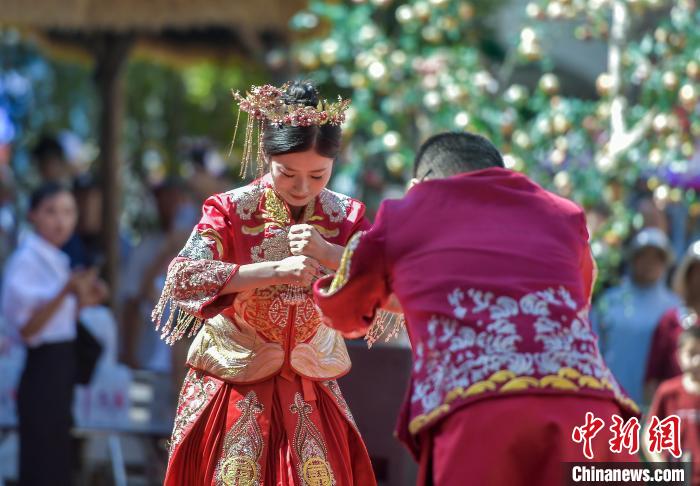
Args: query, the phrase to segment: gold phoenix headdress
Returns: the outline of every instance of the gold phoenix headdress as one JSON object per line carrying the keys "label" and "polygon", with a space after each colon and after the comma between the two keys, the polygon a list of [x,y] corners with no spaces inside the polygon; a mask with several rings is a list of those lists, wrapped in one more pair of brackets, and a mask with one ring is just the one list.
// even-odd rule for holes
{"label": "gold phoenix headdress", "polygon": [[[269,85],[253,86],[244,96],[238,91],[232,91],[233,96],[239,107],[231,148],[235,144],[240,118],[241,111],[247,113],[247,123],[241,165],[241,177],[246,175],[254,156],[257,160],[257,166],[258,176],[262,176],[266,168],[262,151],[262,139],[264,127],[280,127],[284,125],[304,127],[327,125],[341,125],[345,119],[345,113],[350,103],[349,99],[344,100],[339,95],[337,102],[330,103],[324,99],[319,101],[316,107],[287,102],[285,92],[290,84],[286,83],[280,88]],[[257,147],[253,146],[257,141]]]}

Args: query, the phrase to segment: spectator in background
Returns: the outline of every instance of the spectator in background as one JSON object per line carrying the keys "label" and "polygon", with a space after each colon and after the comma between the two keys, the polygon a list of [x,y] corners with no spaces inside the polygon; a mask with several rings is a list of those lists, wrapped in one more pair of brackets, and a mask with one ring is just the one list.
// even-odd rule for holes
{"label": "spectator in background", "polygon": [[40,177],[41,183],[46,183],[50,182],[64,184],[68,184],[72,178],[71,169],[62,146],[55,137],[47,135],[43,135],[34,148],[32,152]]}
{"label": "spectator in background", "polygon": [[700,310],[700,240],[691,244],[687,250],[684,258],[674,273],[673,282],[673,289],[682,300],[681,304],[667,311],[662,317],[656,329],[652,342],[647,370],[647,395],[652,396],[655,389],[661,382],[680,375],[682,371],[678,359],[678,340],[681,333],[697,324],[697,317]]}
{"label": "spectator in background", "polygon": [[[79,209],[76,230],[62,250],[67,253],[71,259],[71,267],[76,268],[81,267],[100,266],[103,259],[103,246],[102,236],[103,216],[102,212],[103,202],[103,195],[100,185],[88,174],[83,174],[75,179],[73,183],[73,193]],[[120,233],[120,262],[126,262],[130,251],[130,243],[124,235]]]}
{"label": "spectator in background", "polygon": [[197,204],[203,203],[210,195],[225,192],[231,187],[231,182],[221,174],[214,173],[209,162],[219,156],[210,145],[203,141],[197,143],[193,143],[188,152],[188,157],[192,173],[188,178],[188,185],[194,196]]}
{"label": "spectator in background", "polygon": [[[690,462],[692,471],[691,481],[687,484],[694,486],[700,486],[700,327],[692,326],[680,333],[677,349],[678,361],[682,370],[682,374],[661,383],[654,396],[643,435],[645,445],[643,449],[652,461],[679,461]],[[661,421],[674,414],[680,418],[680,447],[683,454],[679,457],[674,457],[666,451],[663,455],[652,451],[648,430],[650,426],[658,425],[651,422],[657,419]]]}
{"label": "spectator in background", "polygon": [[56,183],[48,183],[39,188],[31,197],[29,217],[35,231],[27,235],[10,258],[5,268],[1,299],[2,312],[6,325],[26,343],[28,351],[18,391],[18,408],[20,447],[20,486],[71,485],[71,470],[72,458],[70,432],[73,389],[76,378],[76,318],[80,307],[95,305],[106,298],[106,287],[97,278],[95,269],[88,269],[71,272],[69,258],[60,249],[73,232],[77,219],[76,203],[70,191]]}
{"label": "spectator in background", "polygon": [[594,307],[591,318],[595,329],[599,336],[601,352],[614,375],[633,400],[640,404],[644,403],[644,382],[652,336],[661,317],[665,312],[679,303],[678,297],[667,288],[665,276],[672,257],[669,240],[664,232],[657,228],[645,228],[634,237],[629,248],[630,271],[619,286],[611,288],[603,294]]}
{"label": "spectator in background", "polygon": [[122,356],[124,362],[134,368],[144,368],[154,371],[166,373],[171,372],[171,348],[161,340],[151,324],[150,315],[164,284],[168,263],[177,253],[186,240],[193,220],[197,219],[197,212],[188,198],[184,184],[176,179],[169,179],[153,189],[153,196],[157,212],[157,225],[155,230],[145,235],[128,260],[122,282],[122,329],[124,333]]}
{"label": "spectator in background", "polygon": [[4,265],[5,260],[15,246],[16,241],[17,223],[15,213],[15,182],[10,163],[12,152],[12,142],[15,136],[15,129],[6,110],[0,106],[0,267]]}

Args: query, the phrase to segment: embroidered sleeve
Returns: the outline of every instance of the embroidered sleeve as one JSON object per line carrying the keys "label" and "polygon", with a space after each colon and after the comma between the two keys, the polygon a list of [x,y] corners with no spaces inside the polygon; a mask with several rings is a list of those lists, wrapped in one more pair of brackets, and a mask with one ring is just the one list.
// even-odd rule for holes
{"label": "embroidered sleeve", "polygon": [[325,323],[350,337],[365,334],[369,347],[383,335],[387,333],[387,340],[397,334],[402,324],[402,316],[379,309],[387,300],[391,294],[385,254],[385,219],[383,215],[384,204],[379,212],[375,225],[369,230],[356,233],[350,240],[344,251],[338,270],[333,277],[326,277],[315,284],[315,297]]}
{"label": "embroidered sleeve", "polygon": [[238,265],[230,262],[233,251],[233,244],[230,237],[232,227],[224,201],[217,195],[209,198],[204,204],[202,217],[182,250],[169,266],[164,287],[158,303],[151,314],[158,330],[162,325],[162,338],[171,344],[185,335],[192,336],[197,333],[204,320],[214,316],[232,304],[235,294],[221,295],[222,290],[238,270]]}

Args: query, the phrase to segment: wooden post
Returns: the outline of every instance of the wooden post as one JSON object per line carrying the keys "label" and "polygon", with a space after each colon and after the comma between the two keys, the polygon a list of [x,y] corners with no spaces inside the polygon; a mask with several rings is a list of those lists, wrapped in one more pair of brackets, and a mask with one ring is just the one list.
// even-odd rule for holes
{"label": "wooden post", "polygon": [[121,205],[121,184],[122,180],[120,150],[124,109],[123,80],[121,76],[133,39],[130,34],[100,33],[92,37],[95,57],[95,79],[100,101],[100,121],[99,134],[100,154],[99,158],[103,205],[102,247],[105,255],[105,276],[111,289],[110,306],[117,311],[117,291],[119,283],[119,224]]}

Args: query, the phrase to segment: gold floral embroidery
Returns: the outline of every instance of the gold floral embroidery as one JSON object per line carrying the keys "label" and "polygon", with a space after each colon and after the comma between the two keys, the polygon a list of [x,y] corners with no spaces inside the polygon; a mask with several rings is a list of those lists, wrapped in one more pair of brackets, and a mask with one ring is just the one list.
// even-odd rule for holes
{"label": "gold floral embroidery", "polygon": [[195,422],[200,413],[218,388],[217,383],[214,379],[196,370],[190,369],[187,374],[180,393],[177,408],[177,412],[172,433],[170,447],[170,455],[173,452],[184,436],[186,429]]}
{"label": "gold floral embroidery", "polygon": [[240,320],[235,322],[222,315],[220,315],[206,321],[202,330],[198,333],[190,347],[187,358],[188,365],[194,368],[205,371],[226,381],[236,383],[247,383],[261,380],[271,376],[280,369],[284,361],[284,350],[280,344],[267,342],[259,337],[255,329]]}
{"label": "gold floral embroidery", "polygon": [[450,391],[446,394],[444,402],[427,413],[415,417],[409,424],[409,432],[416,435],[424,426],[449,412],[451,403],[458,399],[470,397],[489,392],[504,393],[513,392],[535,388],[547,388],[560,390],[577,391],[586,388],[596,390],[610,390],[614,392],[617,400],[622,405],[636,412],[640,411],[636,404],[630,399],[618,393],[612,383],[605,379],[599,380],[592,376],[584,375],[572,368],[565,367],[560,369],[556,375],[548,375],[539,379],[529,376],[518,376],[510,370],[501,370],[492,374],[488,379],[473,384],[466,389],[458,387]]}
{"label": "gold floral embroidery", "polygon": [[262,217],[273,222],[282,227],[288,226],[291,222],[291,218],[287,206],[279,196],[275,192],[272,188],[267,188],[265,191],[265,197],[264,210],[262,214]]}
{"label": "gold floral embroidery", "polygon": [[241,320],[251,326],[269,341],[282,344],[285,340],[284,331],[290,319],[290,306],[284,303],[282,296],[285,286],[271,286],[239,294],[234,304],[235,313]]}
{"label": "gold floral embroidery", "polygon": [[220,486],[257,486],[261,484],[261,467],[259,462],[262,455],[264,444],[262,432],[256,417],[262,413],[263,407],[259,402],[257,395],[254,391],[250,391],[245,397],[237,402],[236,406],[242,414],[227,433],[224,440],[222,456],[217,465],[215,476],[215,485]]}
{"label": "gold floral embroidery", "polygon": [[293,441],[293,447],[298,459],[297,471],[302,481],[304,486],[331,486],[337,484],[331,466],[327,459],[327,448],[322,436],[311,419],[312,406],[304,401],[301,393],[295,393],[294,403],[290,407],[290,411],[298,416]]}
{"label": "gold floral embroidery", "polygon": [[349,371],[351,364],[343,338],[338,332],[321,324],[311,340],[305,343],[296,343],[291,352],[290,360],[292,367],[298,374],[315,380],[324,379],[334,379],[344,375]]}
{"label": "gold floral embroidery", "polygon": [[325,381],[320,383],[327,388],[335,399],[337,404],[351,425],[357,430],[357,426],[353,416],[348,405],[343,396],[339,386],[336,380]]}
{"label": "gold floral embroidery", "polygon": [[321,323],[321,319],[313,299],[312,294],[310,289],[306,289],[302,302],[297,305],[296,310],[294,327],[295,331],[295,343],[304,342],[311,338],[317,331]]}

